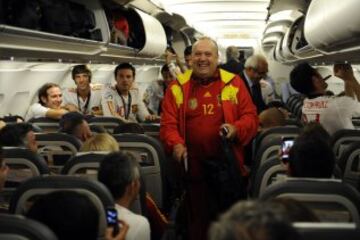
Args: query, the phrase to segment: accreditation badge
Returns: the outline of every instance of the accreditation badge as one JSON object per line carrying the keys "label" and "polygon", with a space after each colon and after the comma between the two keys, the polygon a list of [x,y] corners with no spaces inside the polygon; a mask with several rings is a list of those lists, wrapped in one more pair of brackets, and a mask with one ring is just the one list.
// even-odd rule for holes
{"label": "accreditation badge", "polygon": [[198,104],[197,99],[195,98],[191,98],[190,100],[189,98],[188,106],[191,110],[195,110],[197,108]]}

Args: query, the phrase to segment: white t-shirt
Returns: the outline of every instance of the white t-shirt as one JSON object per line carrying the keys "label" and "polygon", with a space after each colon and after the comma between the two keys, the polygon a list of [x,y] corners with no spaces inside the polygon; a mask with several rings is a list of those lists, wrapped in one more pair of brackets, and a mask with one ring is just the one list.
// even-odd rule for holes
{"label": "white t-shirt", "polygon": [[49,109],[49,108],[43,106],[39,103],[35,103],[31,105],[26,115],[25,116],[25,121],[27,121],[33,118],[47,117],[46,116],[46,114]]}
{"label": "white t-shirt", "polygon": [[302,111],[303,114],[302,117],[304,122],[308,122],[315,121],[321,123],[326,130],[331,134],[341,129],[354,129],[354,126],[352,122],[352,117],[360,117],[360,103],[349,97],[345,96],[340,97],[332,96],[322,96],[312,99],[305,98],[303,106]]}
{"label": "white t-shirt", "polygon": [[260,85],[261,89],[262,97],[265,103],[266,104],[270,103],[270,102],[275,100],[275,96],[274,91],[271,85],[271,84],[266,81],[262,79],[260,81]]}
{"label": "white t-shirt", "polygon": [[[102,105],[104,116],[117,116],[112,114],[112,110],[121,116],[121,117],[133,122],[137,122],[137,118],[142,122],[144,121],[146,116],[150,115],[143,102],[141,98],[137,89],[131,89],[128,96],[120,96],[116,90],[114,86],[108,86],[104,91],[102,99]],[[130,104],[130,109],[128,108]]]}
{"label": "white t-shirt", "polygon": [[128,209],[116,204],[115,206],[118,213],[118,219],[124,221],[129,225],[129,229],[126,235],[126,240],[150,240],[150,225],[147,219],[143,216],[136,214],[132,212]]}
{"label": "white t-shirt", "polygon": [[76,88],[68,88],[63,90],[63,100],[62,105],[64,106],[68,104],[72,104],[78,107],[78,108],[83,114],[88,115],[103,115],[101,102],[102,98],[102,93],[103,85],[99,84],[91,85],[90,100],[79,97],[78,96]]}
{"label": "white t-shirt", "polygon": [[163,82],[159,83],[158,81],[154,81],[156,82],[152,82],[146,89],[144,95],[144,99],[149,102],[148,107],[154,114],[157,114],[158,112],[160,103],[164,96],[164,91]]}

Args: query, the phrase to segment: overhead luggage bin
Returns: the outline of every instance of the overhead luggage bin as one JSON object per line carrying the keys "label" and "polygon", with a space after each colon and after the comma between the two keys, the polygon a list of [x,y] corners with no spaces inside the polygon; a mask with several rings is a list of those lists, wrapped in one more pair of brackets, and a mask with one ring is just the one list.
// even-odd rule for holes
{"label": "overhead luggage bin", "polygon": [[288,28],[287,26],[283,25],[274,25],[276,26],[272,26],[265,29],[263,36],[265,38],[269,36],[273,36],[276,35],[280,37],[282,37],[286,32]]}
{"label": "overhead luggage bin", "polygon": [[165,51],[166,47],[166,37],[165,32],[163,27],[159,21],[153,17],[142,11],[137,9],[133,9],[129,8],[126,12],[126,17],[129,23],[130,30],[132,37],[133,41],[128,43],[128,46],[110,42],[105,52],[101,53],[101,57],[120,58],[128,57],[151,58],[158,57],[162,55]]}
{"label": "overhead luggage bin", "polygon": [[289,26],[295,21],[299,18],[304,15],[303,13],[297,10],[283,10],[285,11],[280,11],[273,14],[269,17],[268,24],[269,27],[273,25],[282,25]]}
{"label": "overhead luggage bin", "polygon": [[[88,32],[86,37],[80,36],[72,29],[73,25],[69,25],[67,29],[63,29],[65,34],[56,33],[61,31],[56,24],[64,23],[68,13],[62,13],[63,19],[51,18],[51,13],[55,11],[48,6],[43,6],[39,5],[39,8],[43,7],[48,11],[52,12],[43,13],[39,16],[38,22],[32,26],[23,26],[19,24],[11,22],[15,19],[9,16],[15,12],[5,12],[3,18],[4,20],[0,26],[0,56],[5,57],[46,58],[53,58],[58,59],[64,58],[87,59],[91,56],[95,56],[101,52],[109,37],[104,28],[106,22],[106,18],[100,2],[97,0],[90,1],[84,0],[71,0],[64,3],[74,4],[89,13],[89,20],[93,20],[92,24],[94,24]],[[69,6],[69,11],[75,11]],[[77,13],[70,13],[75,17]],[[50,19],[43,19],[46,15]],[[50,23],[54,25],[50,29]],[[77,24],[82,21],[78,20]],[[59,4],[63,3],[60,0]],[[20,16],[23,17],[30,17],[28,16]],[[52,20],[57,21],[52,23]]]}
{"label": "overhead luggage bin", "polygon": [[335,0],[313,0],[310,4],[307,14],[304,27],[305,36],[311,46],[321,51],[328,53],[333,53],[341,51],[351,51],[360,49],[360,31],[359,27],[360,23],[360,15],[357,13],[360,6],[360,1],[356,0],[348,0],[343,2]]}
{"label": "overhead luggage bin", "polygon": [[293,24],[290,30],[290,32],[287,44],[289,44],[290,51],[298,58],[301,59],[306,59],[321,56],[321,52],[318,51],[313,48],[307,41],[307,40],[304,35],[304,25],[305,17],[301,17]]}

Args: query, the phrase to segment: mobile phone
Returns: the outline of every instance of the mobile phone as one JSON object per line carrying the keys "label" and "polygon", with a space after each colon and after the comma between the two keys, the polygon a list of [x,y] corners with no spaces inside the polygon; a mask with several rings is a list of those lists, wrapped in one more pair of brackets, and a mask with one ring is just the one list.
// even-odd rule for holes
{"label": "mobile phone", "polygon": [[108,207],[106,210],[106,216],[107,224],[109,227],[113,227],[113,236],[116,236],[119,232],[118,215],[117,210],[113,207]]}
{"label": "mobile phone", "polygon": [[284,163],[287,163],[289,159],[289,154],[290,150],[294,143],[294,138],[292,137],[284,137],[282,138],[281,149],[281,158]]}

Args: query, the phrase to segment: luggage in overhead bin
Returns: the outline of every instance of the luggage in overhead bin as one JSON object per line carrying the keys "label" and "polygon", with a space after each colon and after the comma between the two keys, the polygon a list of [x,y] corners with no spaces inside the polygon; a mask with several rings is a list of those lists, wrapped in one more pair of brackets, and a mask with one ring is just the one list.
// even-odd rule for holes
{"label": "luggage in overhead bin", "polygon": [[42,13],[42,29],[43,31],[76,37],[96,40],[101,41],[101,34],[97,33],[101,30],[95,29],[96,25],[94,13],[88,9],[82,4],[76,3],[71,1],[59,0],[39,0],[41,5]]}
{"label": "luggage in overhead bin", "polygon": [[8,25],[35,30],[58,34],[101,41],[102,39],[100,29],[95,29],[96,23],[94,14],[91,10],[87,9],[85,5],[65,0],[0,0],[1,10],[0,22]]}
{"label": "luggage in overhead bin", "polygon": [[0,23],[3,23],[9,25],[36,30],[41,30],[41,20],[42,16],[40,4],[38,0],[2,0],[0,3],[1,4],[0,9]]}

